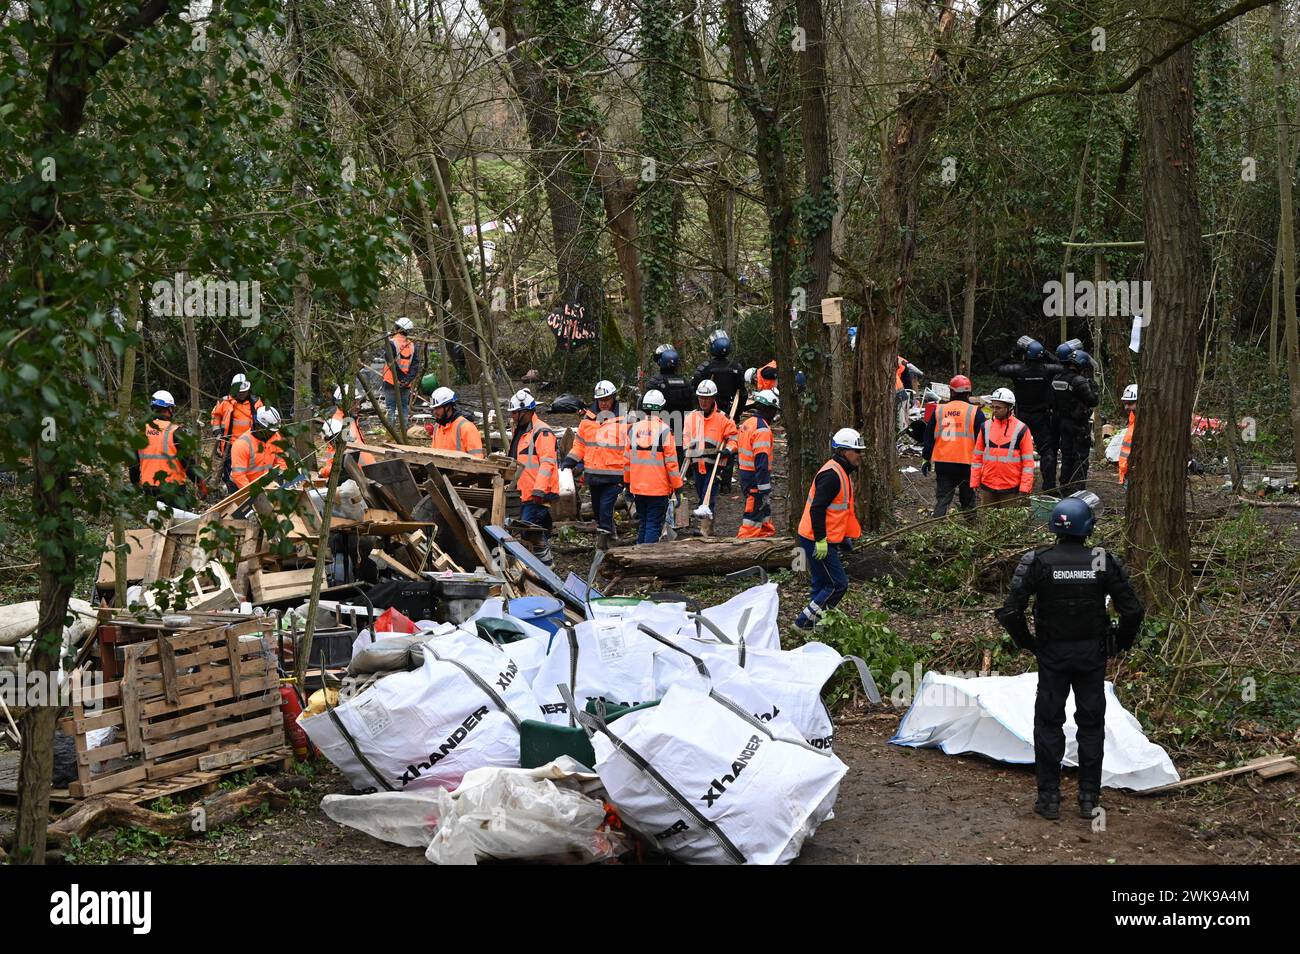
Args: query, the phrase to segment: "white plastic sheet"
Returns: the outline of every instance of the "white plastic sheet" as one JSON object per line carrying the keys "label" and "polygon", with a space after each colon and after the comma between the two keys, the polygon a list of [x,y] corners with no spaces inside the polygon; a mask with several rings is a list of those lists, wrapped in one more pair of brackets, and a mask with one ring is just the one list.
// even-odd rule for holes
{"label": "white plastic sheet", "polygon": [[[1000,676],[959,678],[928,671],[891,743],[915,747],[937,747],[947,754],[977,753],[1008,763],[1033,764],[1033,740],[1033,716],[1037,682],[1036,671],[1011,677]],[[1111,683],[1107,682],[1102,786],[1142,791],[1179,780],[1178,774],[1165,750],[1146,738],[1137,720],[1119,703]],[[1066,752],[1063,765],[1077,766],[1076,725],[1074,721],[1074,698],[1072,692],[1066,704]]]}

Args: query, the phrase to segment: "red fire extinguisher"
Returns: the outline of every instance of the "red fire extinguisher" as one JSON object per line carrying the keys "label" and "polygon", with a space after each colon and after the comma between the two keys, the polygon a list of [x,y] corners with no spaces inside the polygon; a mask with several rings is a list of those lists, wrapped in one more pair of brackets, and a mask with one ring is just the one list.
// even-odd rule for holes
{"label": "red fire extinguisher", "polygon": [[297,760],[304,761],[309,757],[311,746],[308,736],[296,720],[304,710],[295,687],[288,685],[281,685],[280,692],[282,701],[280,709],[282,714],[286,738],[291,747]]}

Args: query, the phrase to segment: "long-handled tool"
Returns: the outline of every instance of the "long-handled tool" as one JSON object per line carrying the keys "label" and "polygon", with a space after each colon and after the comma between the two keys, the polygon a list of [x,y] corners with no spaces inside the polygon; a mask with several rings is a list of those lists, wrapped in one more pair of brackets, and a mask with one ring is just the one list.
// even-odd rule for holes
{"label": "long-handled tool", "polygon": [[[708,503],[711,498],[712,490],[717,477],[725,447],[720,447],[715,459],[714,465],[700,506],[695,509],[694,515],[701,519],[701,535],[705,537],[711,536],[714,514]],[[734,395],[729,417],[734,422],[739,402],[740,395],[739,390]]]}

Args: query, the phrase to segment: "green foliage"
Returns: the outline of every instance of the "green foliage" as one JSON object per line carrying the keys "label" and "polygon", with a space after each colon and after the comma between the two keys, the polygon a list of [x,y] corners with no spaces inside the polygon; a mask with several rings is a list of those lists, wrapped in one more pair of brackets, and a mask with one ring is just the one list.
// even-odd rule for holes
{"label": "green foliage", "polygon": [[[815,638],[844,655],[857,655],[865,661],[882,693],[887,691],[894,673],[903,672],[910,675],[918,662],[923,664],[928,655],[924,647],[913,646],[887,625],[888,613],[868,610],[853,618],[837,609],[827,612],[817,627]],[[848,694],[858,677],[845,667],[829,682],[825,696],[833,700]]]}

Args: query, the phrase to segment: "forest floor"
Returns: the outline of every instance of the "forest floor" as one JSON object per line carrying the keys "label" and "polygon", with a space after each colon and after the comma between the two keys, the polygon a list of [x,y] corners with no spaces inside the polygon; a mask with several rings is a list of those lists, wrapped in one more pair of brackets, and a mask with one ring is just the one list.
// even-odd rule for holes
{"label": "forest floor", "polygon": [[[1033,768],[888,744],[906,706],[858,704],[851,698],[838,706],[835,752],[849,766],[832,818],[805,847],[800,863],[967,863],[982,864],[1107,863],[1247,864],[1300,862],[1300,774],[1265,782],[1250,775],[1194,786],[1173,794],[1146,796],[1106,789],[1106,828],[1099,832],[1073,812],[1073,772],[1065,773],[1062,819],[1052,823],[1033,815]],[[1209,625],[1197,628],[1196,656],[1261,675],[1261,704],[1239,705],[1211,681],[1171,686],[1160,658],[1172,650],[1156,641],[1145,654],[1111,666],[1119,698],[1142,722],[1151,739],[1166,748],[1184,778],[1237,764],[1253,756],[1300,751],[1300,692],[1294,666],[1300,640],[1294,579],[1300,536],[1295,510],[1252,508],[1219,491],[1222,477],[1193,478],[1190,515],[1194,553],[1203,555],[1199,592]],[[902,534],[889,544],[857,553],[848,564],[854,587],[842,607],[849,618],[885,621],[905,655],[929,668],[970,672],[980,669],[987,652],[997,673],[1012,674],[1031,667],[1032,659],[1007,654],[991,610],[999,604],[1017,554],[1049,539],[1021,513],[985,515],[978,533],[959,520]],[[304,766],[311,782],[285,811],[256,815],[191,841],[168,841],[134,830],[101,833],[84,844],[67,859],[85,863],[356,863],[389,864],[424,863],[423,851],[392,846],[331,822],[319,809],[321,795],[351,790],[332,765]],[[620,593],[675,589],[712,604],[736,591],[718,577],[686,580],[625,580],[611,590]],[[908,524],[929,518],[934,481],[906,471],[921,462],[905,455],[897,517]],[[557,570],[585,574],[591,553],[585,535],[562,531],[557,541]],[[784,571],[774,575],[781,592],[783,633],[807,595],[806,578]],[[1124,494],[1104,467],[1089,482],[1107,504],[1107,524],[1120,524]],[[719,504],[715,533],[731,535],[739,523],[740,497],[735,492]],[[779,463],[774,509],[781,527],[788,502]],[[0,838],[12,823],[12,808],[0,804]],[[1249,644],[1265,655],[1241,656]],[[1249,618],[1251,639],[1240,638]]]}

